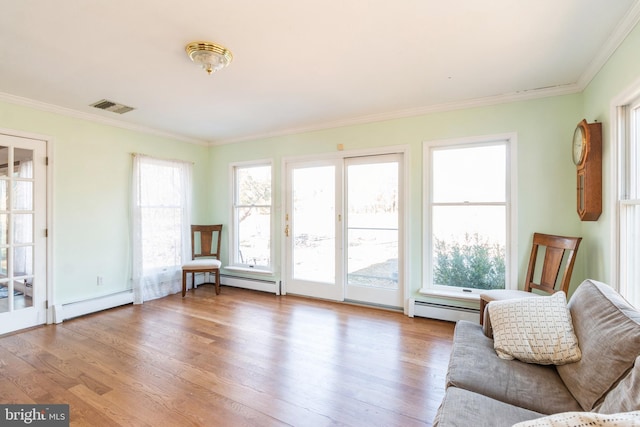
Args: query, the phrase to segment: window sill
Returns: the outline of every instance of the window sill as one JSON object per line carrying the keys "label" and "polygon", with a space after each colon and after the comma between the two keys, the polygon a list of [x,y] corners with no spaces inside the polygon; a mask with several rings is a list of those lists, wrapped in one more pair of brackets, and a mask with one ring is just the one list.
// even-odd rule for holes
{"label": "window sill", "polygon": [[226,269],[224,270],[231,271],[247,273],[265,275],[273,276],[274,272],[270,270],[257,269],[248,267],[232,266],[227,266],[222,268]]}
{"label": "window sill", "polygon": [[453,299],[463,301],[480,301],[480,294],[475,292],[471,292],[438,290],[423,287],[419,291],[420,294],[426,296],[440,298]]}

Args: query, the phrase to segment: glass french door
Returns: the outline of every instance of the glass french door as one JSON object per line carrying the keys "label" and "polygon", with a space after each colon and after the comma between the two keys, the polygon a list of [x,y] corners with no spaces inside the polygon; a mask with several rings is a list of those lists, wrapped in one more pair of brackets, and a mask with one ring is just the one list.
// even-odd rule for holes
{"label": "glass french door", "polygon": [[46,142],[42,141],[0,134],[0,334],[6,333],[45,323],[46,319],[46,171]]}
{"label": "glass french door", "polygon": [[347,300],[393,307],[403,307],[402,273],[398,267],[402,265],[401,222],[402,195],[401,166],[402,154],[392,154],[287,164],[287,204],[285,216],[285,288],[286,292],[340,301]]}
{"label": "glass french door", "polygon": [[403,289],[400,285],[402,281],[399,261],[401,257],[401,214],[402,200],[400,167],[402,158],[400,154],[350,158],[345,160],[346,180],[346,245],[346,272],[345,299],[361,302],[394,307],[403,307]]}
{"label": "glass french door", "polygon": [[289,164],[287,168],[287,185],[288,207],[285,219],[285,236],[287,244],[286,255],[286,292],[339,301],[344,300],[344,292],[340,278],[342,274],[340,257],[342,243],[341,222],[341,161],[330,160]]}

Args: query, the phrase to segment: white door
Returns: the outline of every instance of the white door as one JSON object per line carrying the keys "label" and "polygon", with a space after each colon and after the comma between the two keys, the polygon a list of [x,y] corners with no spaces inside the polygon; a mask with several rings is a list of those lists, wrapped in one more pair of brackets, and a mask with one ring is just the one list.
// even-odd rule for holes
{"label": "white door", "polygon": [[345,228],[346,268],[345,299],[354,301],[394,307],[403,307],[402,269],[400,269],[402,257],[401,232],[402,184],[401,164],[402,156],[398,154],[350,158],[345,160],[346,202]]}
{"label": "white door", "polygon": [[10,332],[45,323],[46,319],[46,192],[46,142],[44,141],[0,134],[0,334]]}
{"label": "white door", "polygon": [[402,192],[401,172],[402,154],[391,154],[319,161],[288,163],[287,168],[287,189],[285,215],[285,292],[340,301],[348,300],[392,307],[403,307],[401,226]]}
{"label": "white door", "polygon": [[286,292],[339,301],[344,299],[343,288],[341,279],[342,273],[340,258],[342,242],[341,221],[341,161],[336,160],[296,163],[287,165],[287,206],[285,218],[286,264]]}

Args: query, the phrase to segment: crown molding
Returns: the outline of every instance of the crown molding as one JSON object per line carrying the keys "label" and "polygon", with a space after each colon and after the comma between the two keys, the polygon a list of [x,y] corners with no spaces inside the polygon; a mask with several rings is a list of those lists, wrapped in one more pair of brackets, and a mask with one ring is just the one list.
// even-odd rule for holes
{"label": "crown molding", "polygon": [[335,128],[407,118],[436,113],[468,109],[555,96],[565,95],[579,92],[583,90],[579,84],[570,84],[550,87],[519,91],[513,93],[421,107],[376,114],[359,116],[345,119],[312,124],[307,126],[295,127],[277,131],[257,133],[240,137],[207,141],[191,138],[121,121],[45,103],[22,97],[0,92],[0,100],[10,103],[67,116],[121,128],[173,139],[199,145],[216,146],[277,137],[308,132],[320,131]]}
{"label": "crown molding", "polygon": [[581,92],[580,86],[576,84],[569,84],[521,91],[513,93],[434,105],[377,114],[367,115],[297,127],[273,132],[258,133],[236,138],[223,139],[211,141],[210,145],[223,145],[302,133],[326,130],[335,128],[407,118],[436,113],[468,109],[548,97],[566,95]]}
{"label": "crown molding", "polygon": [[177,140],[183,142],[200,145],[211,145],[208,141],[187,137],[180,135],[126,122],[121,120],[113,119],[94,114],[79,111],[39,101],[6,93],[0,92],[0,101],[31,108],[39,110],[75,118],[124,129]]}

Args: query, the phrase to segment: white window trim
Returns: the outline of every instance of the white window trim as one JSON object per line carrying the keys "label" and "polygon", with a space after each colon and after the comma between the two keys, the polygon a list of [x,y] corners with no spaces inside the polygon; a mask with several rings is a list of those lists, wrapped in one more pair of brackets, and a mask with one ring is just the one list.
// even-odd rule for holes
{"label": "white window trim", "polygon": [[517,217],[517,133],[509,133],[439,140],[423,141],[423,158],[422,162],[423,172],[423,268],[422,288],[419,290],[419,294],[436,297],[446,297],[465,300],[479,300],[479,294],[484,290],[446,287],[431,284],[433,264],[432,266],[431,246],[432,242],[430,210],[432,194],[431,187],[430,152],[432,147],[457,146],[489,144],[499,141],[507,141],[507,167],[506,172],[508,177],[507,200],[507,223],[506,245],[507,262],[505,266],[506,274],[506,289],[518,289],[517,273],[517,228],[518,224]]}
{"label": "white window trim", "polygon": [[[229,239],[228,243],[229,251],[229,264],[223,268],[226,270],[247,273],[252,273],[264,275],[274,275],[274,258],[275,250],[274,237],[275,227],[273,190],[275,185],[274,178],[275,174],[273,162],[270,158],[250,161],[229,163],[229,176],[231,184],[230,216]],[[236,168],[241,168],[263,166],[271,166],[271,186],[272,196],[270,208],[270,262],[268,266],[252,266],[248,264],[235,263],[236,230],[235,217],[236,179],[235,172]]]}

